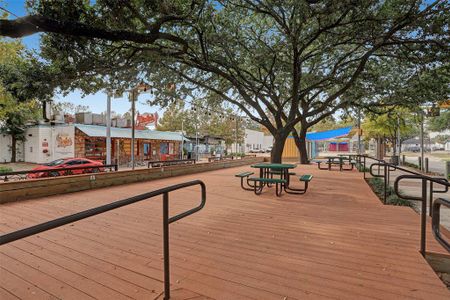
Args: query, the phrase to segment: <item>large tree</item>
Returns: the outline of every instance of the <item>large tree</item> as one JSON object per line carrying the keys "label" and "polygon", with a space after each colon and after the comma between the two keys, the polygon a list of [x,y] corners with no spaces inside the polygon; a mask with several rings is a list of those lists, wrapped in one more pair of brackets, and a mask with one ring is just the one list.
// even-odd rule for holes
{"label": "large tree", "polygon": [[53,33],[45,36],[42,53],[43,57],[50,60],[69,77],[73,75],[72,87],[80,86],[88,92],[105,87],[105,82],[120,85],[138,77],[147,77],[157,89],[157,101],[166,106],[168,97],[163,97],[168,84],[176,83],[176,94],[189,93],[196,87],[196,93],[214,95],[233,104],[255,121],[267,128],[274,137],[275,143],[272,152],[272,161],[279,162],[287,136],[291,133],[298,135],[302,162],[306,162],[305,134],[309,127],[351,103],[356,103],[353,89],[368,67],[388,59],[395,63],[397,59],[414,56],[426,62],[423,67],[434,68],[448,48],[448,23],[449,5],[447,1],[439,0],[430,3],[416,0],[360,1],[284,1],[262,0],[193,1],[98,1],[93,4],[85,1],[35,1],[30,16],[16,20],[0,20],[0,33],[15,37],[42,31]]}
{"label": "large tree", "polygon": [[399,133],[400,139],[400,144],[404,141],[418,135],[419,133],[419,125],[420,123],[415,112],[406,109],[398,108],[391,109],[387,109],[385,113],[381,114],[368,113],[362,125],[363,132],[365,139],[382,139],[392,144],[393,148],[393,155],[397,155],[397,138]]}
{"label": "large tree", "polygon": [[[40,111],[40,105],[35,99],[29,98],[25,101],[20,101],[28,93],[21,93],[19,88],[23,88],[24,81],[22,76],[20,77],[22,80],[17,80],[17,73],[13,72],[0,72],[0,133],[9,135],[11,138],[11,162],[16,162],[17,142],[25,140],[25,132],[26,124],[37,119]],[[0,70],[14,70],[16,69],[23,70],[29,67],[30,61],[26,59],[23,46],[20,42],[9,41],[0,38]]]}
{"label": "large tree", "polygon": [[184,103],[180,101],[174,102],[168,106],[159,122],[157,129],[165,131],[181,131],[182,128],[187,135],[192,137],[196,135],[196,131],[201,136],[211,136],[224,138],[225,144],[229,146],[237,140],[240,144],[243,140],[244,133],[243,126],[246,125],[246,120],[235,114],[231,108],[220,105],[207,105],[202,101],[197,100],[190,102],[189,107],[185,107]]}

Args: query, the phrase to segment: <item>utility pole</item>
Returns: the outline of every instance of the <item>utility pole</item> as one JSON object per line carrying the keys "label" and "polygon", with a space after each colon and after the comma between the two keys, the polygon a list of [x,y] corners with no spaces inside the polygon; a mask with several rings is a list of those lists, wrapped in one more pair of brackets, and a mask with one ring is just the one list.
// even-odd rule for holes
{"label": "utility pole", "polygon": [[107,102],[106,125],[106,164],[109,165],[111,164],[111,96],[112,92],[111,91],[107,91]]}
{"label": "utility pole", "polygon": [[358,129],[358,141],[357,154],[360,155],[361,153],[361,110],[362,109],[358,108],[358,119],[357,123]]}
{"label": "utility pole", "polygon": [[420,132],[421,156],[421,170],[424,171],[424,115],[423,111],[420,111]]}
{"label": "utility pole", "polygon": [[137,90],[135,89],[134,88],[131,92],[131,102],[132,100],[131,107],[131,118],[132,128],[131,147],[131,156],[132,170],[136,169],[135,168],[135,157],[134,153],[135,149],[134,142],[135,144],[135,103],[137,96]]}
{"label": "utility pole", "polygon": [[236,116],[235,123],[235,138],[236,152],[234,153],[238,153],[238,134],[237,129],[238,131],[238,119]]}
{"label": "utility pole", "polygon": [[184,143],[184,121],[182,118],[181,138],[182,138],[181,143],[181,159],[183,159],[183,155]]}

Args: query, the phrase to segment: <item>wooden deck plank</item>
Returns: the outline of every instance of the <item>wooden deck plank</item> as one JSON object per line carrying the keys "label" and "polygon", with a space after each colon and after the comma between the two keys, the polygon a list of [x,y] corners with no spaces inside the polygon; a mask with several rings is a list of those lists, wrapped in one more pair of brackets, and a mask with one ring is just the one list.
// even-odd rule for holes
{"label": "wooden deck plank", "polygon": [[[448,291],[418,252],[419,244],[419,217],[410,208],[383,206],[357,172],[337,172],[319,171],[311,166],[300,166],[296,173],[314,174],[314,179],[307,194],[275,197],[273,189],[265,191],[260,197],[241,189],[233,174],[250,169],[246,167],[215,171],[94,191],[82,192],[27,201],[5,204],[0,207],[1,221],[0,232],[6,232],[172,184],[196,178],[204,180],[207,186],[207,205],[201,212],[171,225],[171,261],[173,290],[182,289],[179,300],[193,295],[192,299],[301,299],[445,299],[450,296]],[[39,263],[43,261],[63,269],[52,270],[56,273],[63,272],[62,281],[68,281],[79,276],[90,283],[83,289],[98,298],[112,298],[107,293],[117,293],[126,297],[154,299],[162,293],[162,259],[161,200],[155,199],[126,207],[57,229],[4,246],[26,253]],[[195,206],[199,200],[198,188],[189,188],[171,195],[171,215]],[[435,241],[429,236],[428,249],[442,251]]]}
{"label": "wooden deck plank", "polygon": [[[96,234],[88,231],[83,230],[90,226],[92,224],[86,224],[86,226],[84,225],[79,226],[79,230],[80,230],[84,233],[81,235],[86,236],[90,234],[94,235],[90,238],[97,240],[97,238],[101,238],[102,233],[99,233],[99,236],[96,236]],[[116,232],[122,230],[119,228],[113,233],[108,234],[108,238],[106,239],[111,239],[112,241],[117,240],[117,242],[120,242],[123,238],[127,236],[131,236],[132,233],[133,235],[133,232],[129,232],[127,233],[123,236],[119,236],[119,239],[114,238],[114,236]],[[148,249],[146,249],[142,252],[143,256],[147,254]],[[161,252],[161,249],[155,249],[151,251],[153,251],[159,253]],[[419,278],[415,284],[422,284]],[[98,230],[95,228],[101,228],[100,226],[96,226],[95,225],[94,230]],[[175,254],[177,253],[172,253],[173,256],[177,255]],[[136,249],[136,246],[132,247]],[[137,241],[139,245],[139,243],[141,242]],[[145,244],[145,242],[142,243]],[[325,274],[325,269],[324,272]]]}

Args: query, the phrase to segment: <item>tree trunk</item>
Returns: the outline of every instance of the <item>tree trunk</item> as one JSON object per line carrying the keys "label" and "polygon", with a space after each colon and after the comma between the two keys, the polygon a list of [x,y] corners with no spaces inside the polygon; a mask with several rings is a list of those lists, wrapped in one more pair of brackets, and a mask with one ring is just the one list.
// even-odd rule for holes
{"label": "tree trunk", "polygon": [[308,156],[307,152],[306,133],[306,129],[302,129],[304,128],[303,126],[301,130],[300,128],[300,133],[299,133],[294,129],[292,132],[294,139],[296,145],[299,151],[300,157],[300,163],[303,164],[309,164]]}
{"label": "tree trunk", "polygon": [[12,140],[11,149],[11,162],[14,163],[16,162],[16,146],[17,140],[15,135],[13,133],[11,136]]}
{"label": "tree trunk", "polygon": [[271,153],[271,162],[274,163],[282,163],[282,155],[284,148],[286,139],[287,139],[288,134],[282,134],[276,134],[272,136],[274,136],[274,140],[273,147]]}

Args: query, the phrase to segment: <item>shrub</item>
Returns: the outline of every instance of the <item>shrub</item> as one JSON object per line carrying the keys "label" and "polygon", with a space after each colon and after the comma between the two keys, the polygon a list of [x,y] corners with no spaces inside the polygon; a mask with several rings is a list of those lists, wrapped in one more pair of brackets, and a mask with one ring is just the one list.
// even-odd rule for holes
{"label": "shrub", "polygon": [[399,198],[397,195],[389,195],[386,200],[386,204],[400,206],[406,206],[411,207],[413,206],[411,202],[407,200]]}
{"label": "shrub", "polygon": [[[387,194],[388,196],[386,200],[386,204],[400,206],[405,206],[412,207],[412,203],[410,201],[399,198],[395,193],[393,188],[389,185],[387,188]],[[382,200],[384,196],[384,180],[381,178],[374,177],[376,178],[369,178],[367,181],[370,186],[377,196]]]}
{"label": "shrub", "polygon": [[359,172],[369,172],[369,168],[365,167],[363,166],[365,165],[359,165],[358,163],[357,168]]}
{"label": "shrub", "polygon": [[11,172],[13,171],[13,169],[9,167],[0,166],[0,174]]}

